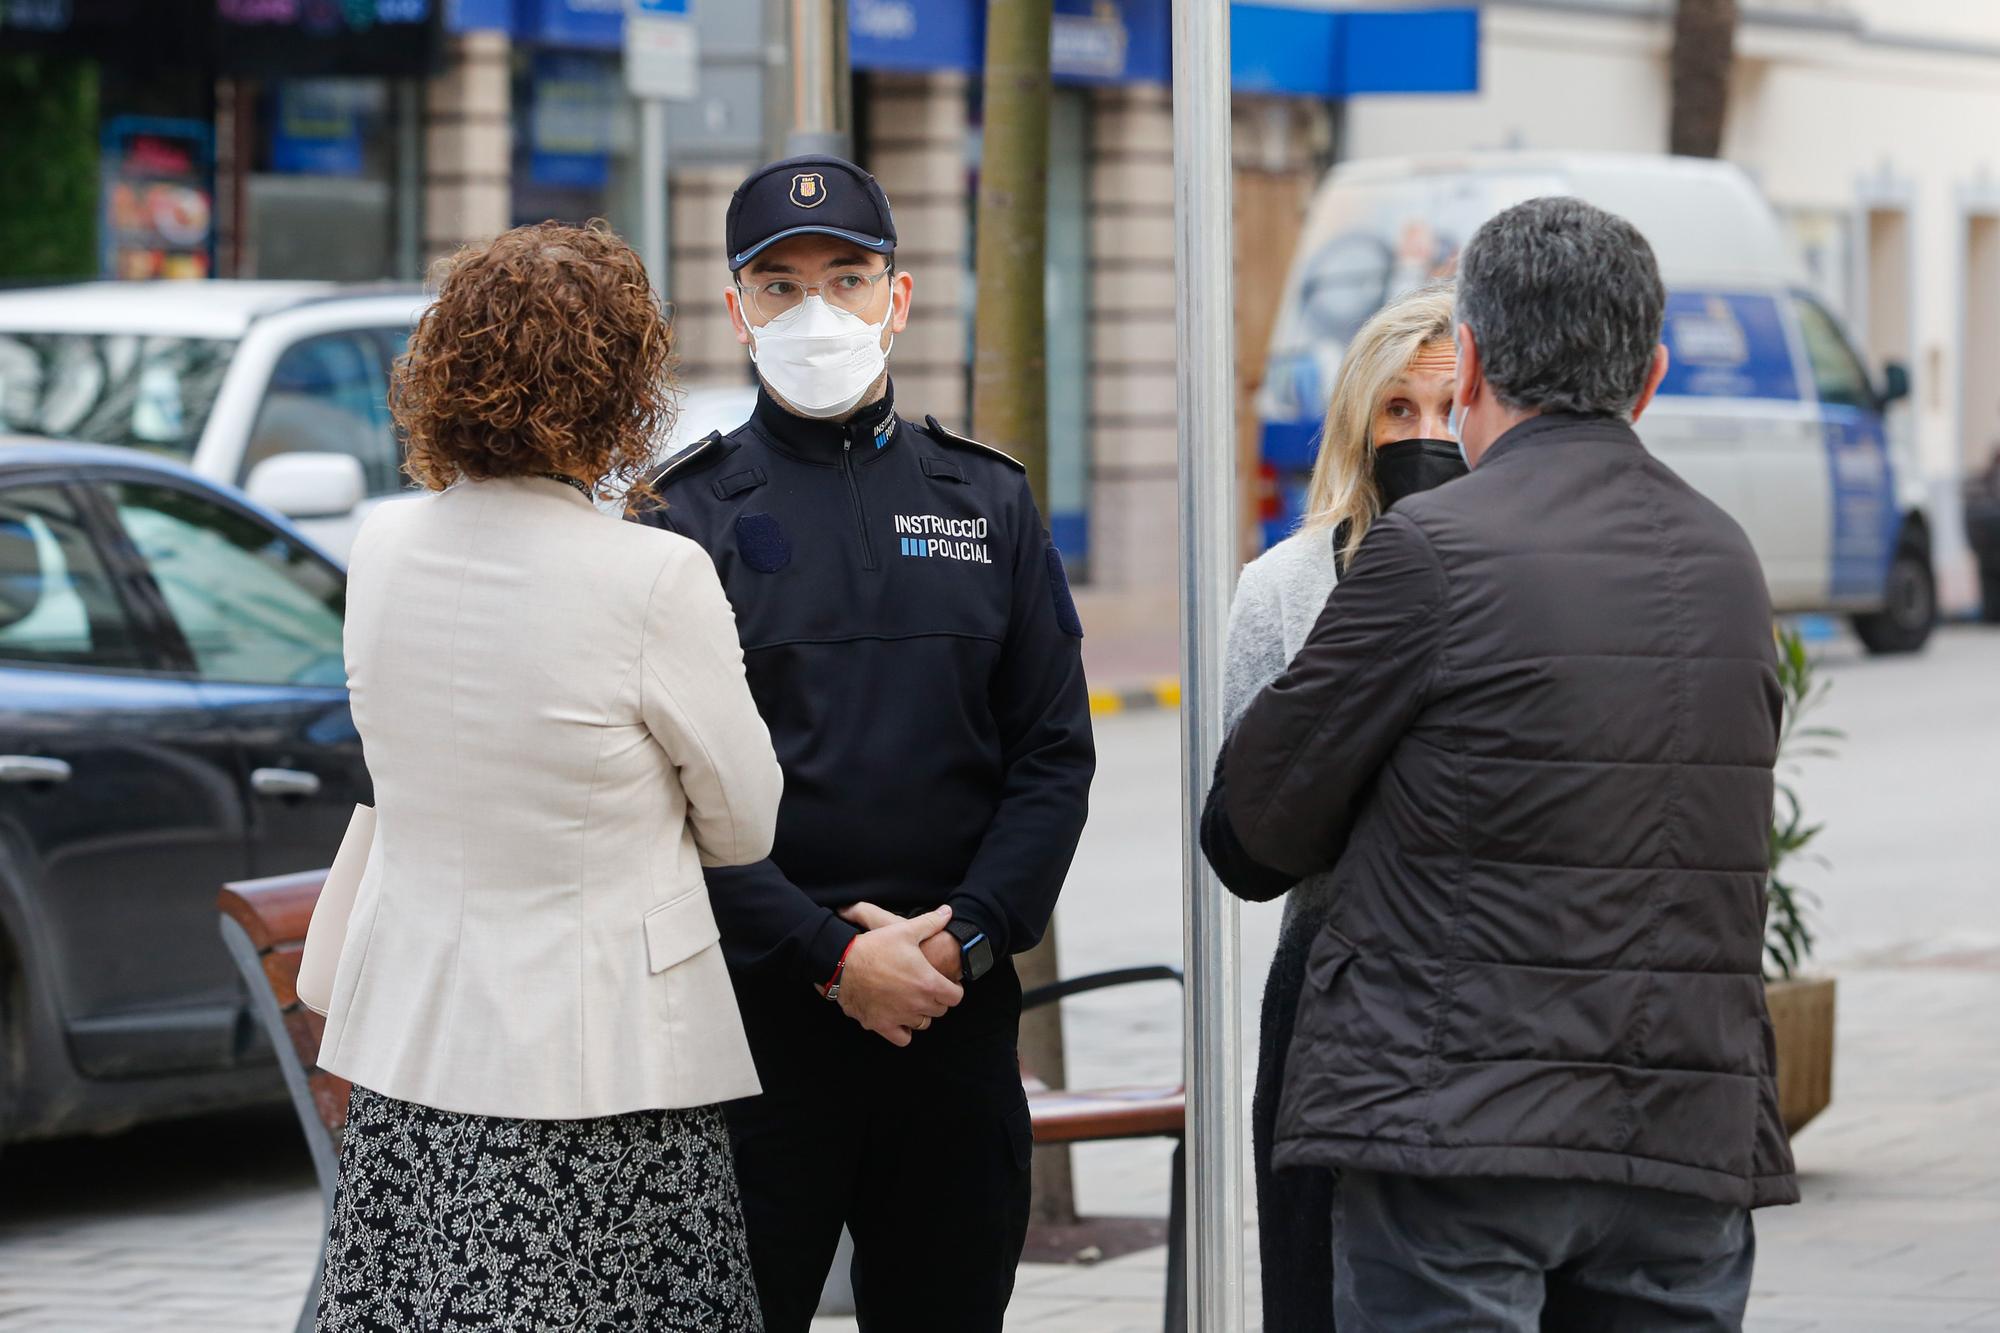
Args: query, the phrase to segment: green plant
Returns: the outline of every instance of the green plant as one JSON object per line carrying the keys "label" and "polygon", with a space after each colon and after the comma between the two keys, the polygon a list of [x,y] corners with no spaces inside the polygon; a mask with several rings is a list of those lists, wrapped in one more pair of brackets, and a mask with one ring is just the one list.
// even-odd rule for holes
{"label": "green plant", "polygon": [[91,277],[98,273],[98,78],[92,61],[8,53],[0,56],[0,162],[5,164],[7,183],[0,195],[0,281]]}
{"label": "green plant", "polygon": [[1846,739],[1843,732],[1823,726],[1805,725],[1805,719],[1823,703],[1831,683],[1818,679],[1798,630],[1785,626],[1778,629],[1778,674],[1785,701],[1779,741],[1775,807],[1769,845],[1768,910],[1765,946],[1767,980],[1791,978],[1810,956],[1815,943],[1807,916],[1818,900],[1787,878],[1791,867],[1803,861],[1825,865],[1824,859],[1806,852],[1825,826],[1805,823],[1798,794],[1789,778],[1798,773],[1801,759],[1835,757],[1834,742]]}

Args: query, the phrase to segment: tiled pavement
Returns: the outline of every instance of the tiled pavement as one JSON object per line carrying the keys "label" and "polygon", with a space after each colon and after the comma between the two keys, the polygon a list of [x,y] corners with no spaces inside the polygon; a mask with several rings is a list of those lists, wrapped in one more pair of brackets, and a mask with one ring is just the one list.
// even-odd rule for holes
{"label": "tiled pavement", "polygon": [[[1760,1257],[1749,1326],[1764,1333],[2000,1328],[2000,882],[2000,830],[1990,810],[2000,771],[1989,684],[2000,667],[2000,634],[1942,634],[1923,661],[1837,661],[1829,722],[1850,732],[1842,761],[1808,776],[1809,810],[1829,822],[1822,936],[1842,989],[1835,1103],[1798,1141],[1806,1204],[1759,1213]],[[0,1157],[0,1333],[147,1329],[165,1333],[291,1328],[313,1259],[319,1208],[296,1133],[283,1112],[144,1131],[102,1144],[19,1145]],[[1092,820],[1061,910],[1064,974],[1173,959],[1179,952],[1179,845],[1159,830],[1174,827],[1175,715],[1156,711],[1102,722]],[[1090,1267],[1025,1267],[1009,1328],[1046,1333],[1110,1333],[1159,1327],[1163,1251],[1156,1250]],[[1152,986],[1088,997],[1065,1006],[1073,1077],[1079,1084],[1158,1080],[1178,1066],[1179,1017],[1171,987]],[[1093,1214],[1162,1215],[1166,1202],[1167,1146],[1136,1143],[1083,1147],[1078,1154],[1080,1205]],[[1276,930],[1274,908],[1242,909],[1245,990],[1254,997]],[[1865,954],[1901,941],[1893,956]],[[853,1326],[822,1320],[823,1333]]]}
{"label": "tiled pavement", "polygon": [[[2000,1009],[2000,957],[1986,956],[1955,964],[1843,969],[1841,976],[1840,1048],[1835,1104],[1798,1142],[1806,1204],[1758,1214],[1760,1253],[1750,1327],[1760,1333],[1890,1333],[1894,1330],[2000,1329],[2000,1049],[1992,1018]],[[93,1333],[144,1329],[164,1333],[275,1333],[292,1327],[316,1243],[318,1203],[303,1162],[288,1161],[283,1118],[245,1116],[213,1132],[148,1136],[117,1167],[117,1182],[148,1181],[118,1203],[65,1193],[60,1162],[44,1171],[25,1147],[8,1163],[28,1184],[0,1201],[0,1328],[10,1333]],[[1008,1328],[1046,1333],[1148,1333],[1159,1328],[1164,1256],[1158,1249],[1089,1267],[1025,1266]],[[1161,1212],[1167,1163],[1151,1145],[1112,1145],[1085,1151],[1079,1163],[1087,1209]],[[249,1153],[239,1176],[159,1159],[225,1144]],[[821,1320],[815,1333],[852,1329],[851,1321]],[[87,1187],[106,1194],[112,1183],[101,1177]]]}

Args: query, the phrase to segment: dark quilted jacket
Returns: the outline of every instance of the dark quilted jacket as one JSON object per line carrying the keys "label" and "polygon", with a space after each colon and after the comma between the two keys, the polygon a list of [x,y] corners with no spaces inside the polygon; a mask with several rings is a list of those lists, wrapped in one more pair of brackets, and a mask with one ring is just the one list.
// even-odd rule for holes
{"label": "dark quilted jacket", "polygon": [[1603,419],[1548,415],[1509,432],[1467,479],[1408,500],[1376,525],[1292,668],[1252,704],[1223,753],[1226,820],[1245,854],[1295,877],[1336,867],[1339,895],[1311,956],[1279,1114],[1278,1165],[1345,1166],[1429,1176],[1511,1175],[1623,1182],[1752,1206],[1797,1200],[1792,1160],[1777,1113],[1770,1025],[1760,975],[1773,769],[1781,706],[1768,596],[1755,555],[1737,525],[1646,452],[1629,426]]}

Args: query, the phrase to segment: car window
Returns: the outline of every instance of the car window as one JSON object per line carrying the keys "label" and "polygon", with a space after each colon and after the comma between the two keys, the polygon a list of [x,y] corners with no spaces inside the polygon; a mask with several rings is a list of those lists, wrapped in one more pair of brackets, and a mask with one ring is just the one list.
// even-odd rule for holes
{"label": "car window", "polygon": [[251,470],[260,462],[283,452],[326,452],[350,455],[360,461],[370,496],[392,495],[407,484],[400,473],[401,455],[388,406],[387,374],[380,343],[369,331],[352,331],[307,338],[287,349],[278,359],[245,454],[239,484],[247,483]]}
{"label": "car window", "polygon": [[1820,402],[1873,411],[1876,405],[1873,391],[1865,371],[1848,344],[1838,325],[1825,310],[1809,298],[1795,298],[1803,340]]}
{"label": "car window", "polygon": [[345,584],[336,570],[264,522],[190,491],[164,486],[123,482],[113,487],[117,516],[160,589],[204,679],[239,683],[333,685],[346,683],[341,639]]}
{"label": "car window", "polygon": [[235,345],[227,340],[121,334],[0,332],[0,427],[17,433],[141,448],[185,461],[192,456],[212,408]]}
{"label": "car window", "polygon": [[0,662],[83,667],[134,668],[145,665],[139,641],[75,504],[64,490],[46,484],[0,488]]}

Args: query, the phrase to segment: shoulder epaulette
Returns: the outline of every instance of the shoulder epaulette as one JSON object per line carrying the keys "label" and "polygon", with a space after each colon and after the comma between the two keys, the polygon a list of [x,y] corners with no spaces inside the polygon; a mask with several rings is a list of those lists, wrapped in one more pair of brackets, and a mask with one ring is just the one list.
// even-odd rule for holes
{"label": "shoulder epaulette", "polygon": [[731,449],[721,431],[713,431],[709,435],[670,459],[653,477],[651,484],[656,489],[667,484],[678,476],[696,471],[724,457]]}
{"label": "shoulder epaulette", "polygon": [[1025,473],[1027,469],[1025,464],[1004,451],[949,430],[940,424],[934,416],[926,416],[925,423],[930,433],[942,443],[978,451],[1000,460],[1017,470]]}

